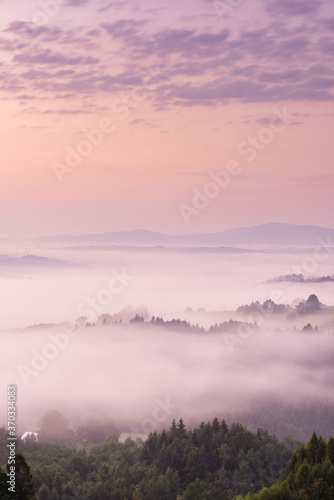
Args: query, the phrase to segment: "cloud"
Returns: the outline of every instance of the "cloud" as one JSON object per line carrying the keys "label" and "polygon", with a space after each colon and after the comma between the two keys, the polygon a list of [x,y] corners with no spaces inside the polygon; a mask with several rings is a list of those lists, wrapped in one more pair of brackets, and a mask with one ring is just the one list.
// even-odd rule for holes
{"label": "cloud", "polygon": [[[4,31],[10,33],[28,38],[28,40],[43,36],[43,38],[55,40],[59,38],[63,31],[59,27],[55,26],[43,25],[36,25],[32,22],[20,21],[17,20],[10,22],[8,26]],[[26,44],[22,42],[22,47],[26,45]]]}
{"label": "cloud", "polygon": [[279,2],[276,0],[265,0],[264,3],[267,10],[270,14],[275,15],[288,16],[286,17],[294,16],[298,16],[317,13],[321,7],[322,4],[321,0],[280,0]]}
{"label": "cloud", "polygon": [[32,107],[24,109],[22,112],[26,113],[35,114],[50,114],[69,115],[90,114],[92,114],[97,111],[94,109],[88,109],[87,106],[83,106],[82,108],[78,109],[58,109],[54,110],[52,109],[48,109],[42,110],[39,108]]}
{"label": "cloud", "polygon": [[22,94],[24,95],[20,95],[16,96],[16,99],[23,100],[31,100],[36,98],[32,95]]}
{"label": "cloud", "polygon": [[90,0],[66,0],[64,5],[66,6],[73,7],[79,7],[87,5],[89,2],[90,4]]}
{"label": "cloud", "polygon": [[152,34],[145,34],[141,32],[142,28],[147,26],[148,20],[119,20],[113,23],[102,23],[101,27],[109,33],[113,37],[117,39],[123,39],[125,45],[142,54],[147,53],[157,54],[160,56],[175,54],[179,54],[189,57],[190,53],[198,56],[211,57],[221,52],[221,43],[225,42],[229,35],[229,30],[224,29],[216,33],[199,33],[193,29],[162,29]]}
{"label": "cloud", "polygon": [[199,33],[199,34],[192,30],[173,29],[169,29],[156,34],[153,38],[153,48],[162,55],[174,53],[180,53],[189,55],[193,54],[197,56],[207,57],[211,57],[221,52],[222,48],[221,44],[222,44],[226,41],[230,34],[229,30],[224,29],[216,33]]}
{"label": "cloud", "polygon": [[53,52],[49,50],[45,50],[45,51],[34,54],[27,52],[15,55],[13,59],[15,61],[30,63],[43,64],[51,64],[62,65],[95,64],[99,62],[98,58],[87,56],[88,57],[78,56],[67,56],[63,54]]}
{"label": "cloud", "polygon": [[125,8],[127,4],[127,2],[125,1],[114,1],[107,3],[99,8],[98,10],[99,12],[103,12],[107,11],[111,9],[116,10],[121,10]]}
{"label": "cloud", "polygon": [[129,44],[133,44],[136,39],[136,37],[138,30],[146,25],[148,21],[144,20],[139,20],[123,19],[117,21],[113,23],[107,22],[101,23],[101,27],[107,32],[115,38],[122,38],[128,40]]}
{"label": "cloud", "polygon": [[327,29],[331,31],[334,31],[334,17],[330,18],[329,18],[322,21],[326,28]]}
{"label": "cloud", "polygon": [[[79,97],[98,92],[126,92],[141,84],[147,75],[146,67],[160,65],[167,79],[160,82],[150,100],[156,109],[165,109],[174,105],[194,106],[198,105],[213,106],[235,100],[242,102],[268,102],[282,100],[304,100],[321,101],[333,99],[334,73],[331,63],[331,57],[334,50],[333,19],[320,19],[320,24],[311,19],[299,23],[295,13],[301,11],[300,1],[293,4],[283,0],[281,13],[293,9],[294,24],[279,19],[256,29],[245,29],[237,26],[232,30],[197,25],[190,28],[181,24],[174,28],[156,25],[151,18],[125,18],[97,23],[93,26],[61,27],[54,25],[36,26],[28,40],[21,41],[22,31],[29,29],[29,23],[13,20],[3,32],[7,35],[0,39],[0,50],[13,52],[13,59],[2,68],[5,88],[18,91],[25,88],[24,93],[41,92],[75,94]],[[104,2],[101,8],[120,8],[120,2]],[[303,3],[305,13],[315,9],[314,3],[308,0]],[[268,9],[273,9],[273,2],[269,0]],[[83,2],[73,2],[72,6],[79,6]]]}

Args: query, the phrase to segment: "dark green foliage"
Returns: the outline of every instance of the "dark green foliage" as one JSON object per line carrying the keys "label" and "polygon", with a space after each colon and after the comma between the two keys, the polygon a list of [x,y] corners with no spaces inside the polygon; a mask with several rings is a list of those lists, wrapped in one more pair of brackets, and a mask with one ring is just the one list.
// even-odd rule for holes
{"label": "dark green foliage", "polygon": [[7,443],[8,444],[7,438],[10,437],[7,430],[6,431],[5,427],[0,427],[0,464],[4,465],[7,461],[8,453]]}
{"label": "dark green foliage", "polygon": [[9,493],[8,488],[6,471],[5,473],[1,468],[0,470],[0,496],[1,500],[8,500],[13,498],[13,495]]}
{"label": "dark green foliage", "polygon": [[48,487],[44,484],[40,487],[40,488],[37,493],[37,499],[40,500],[50,500],[51,494],[51,493]]}
{"label": "dark green foliage", "polygon": [[270,400],[266,403],[258,401],[252,401],[251,410],[247,413],[243,412],[233,417],[247,427],[254,429],[258,427],[269,428],[271,433],[277,435],[279,439],[283,440],[285,436],[291,436],[300,441],[305,442],[309,440],[315,428],[327,441],[334,433],[334,406],[325,394],[318,400],[316,405],[311,397],[307,400],[296,399],[295,401],[286,402],[283,406],[281,401]]}
{"label": "dark green foliage", "polygon": [[[334,437],[327,441],[313,433],[308,445],[299,445],[289,437],[281,441],[261,428],[254,434],[241,424],[234,423],[229,427],[225,421],[202,422],[197,428],[188,431],[182,419],[172,423],[170,428],[159,433],[152,432],[144,443],[128,439],[122,444],[115,440],[96,445],[87,443],[68,444],[41,442],[31,439],[17,442],[21,453],[16,453],[17,481],[17,491],[15,496],[8,494],[7,476],[0,468],[0,499],[72,500],[76,499],[87,500],[235,500],[239,494],[250,500],[301,500],[308,499],[321,500],[334,499]],[[7,437],[3,428],[3,439]]]}
{"label": "dark green foliage", "polygon": [[57,473],[53,481],[53,487],[54,489],[57,493],[59,497],[61,497],[63,493],[63,486],[61,478],[59,473]]}
{"label": "dark green foliage", "polygon": [[280,482],[269,489],[264,489],[257,495],[248,495],[246,500],[270,500],[274,499],[299,500],[309,499],[316,500],[327,500],[334,499],[334,466],[330,458],[333,447],[333,438],[326,444],[322,437],[318,437],[314,432],[306,447],[304,446],[299,447],[293,455],[284,477]]}
{"label": "dark green foliage", "polygon": [[[21,453],[15,453],[15,477],[16,475],[15,484],[15,494],[11,495],[11,498],[15,498],[15,500],[29,500],[35,498],[35,494],[32,481],[32,476],[30,472],[30,468],[27,463],[24,457]],[[7,463],[7,474],[10,470]]]}
{"label": "dark green foliage", "polygon": [[[28,440],[20,443],[20,449],[31,467],[34,487],[39,497],[48,500],[80,499],[85,500],[196,500],[233,500],[239,495],[255,494],[265,487],[270,488],[275,480],[281,478],[296,448],[296,442],[288,438],[281,442],[275,437],[260,429],[254,434],[241,424],[227,425],[226,421],[203,422],[196,428],[187,431],[184,421],[172,422],[170,428],[159,433],[153,431],[144,443],[128,439],[123,443],[111,441],[96,445],[81,442],[72,445]],[[298,453],[294,455],[289,467],[284,488],[290,489],[288,476],[294,469],[298,470],[308,456],[315,462],[323,456],[325,464],[326,481],[332,477],[332,461],[334,450],[334,440],[326,444],[322,439],[315,436],[312,446],[301,447]],[[295,481],[310,481],[310,471],[304,466]]]}
{"label": "dark green foliage", "polygon": [[178,424],[173,420],[170,430],[159,436],[155,433],[151,433],[147,440],[143,445],[140,452],[140,459],[146,466],[154,466],[163,474],[167,467],[178,471],[186,499],[191,495],[196,481],[206,485],[203,491],[203,495],[212,495],[216,498],[225,498],[229,499],[238,494],[250,491],[258,491],[264,486],[268,486],[283,473],[293,453],[286,444],[279,443],[277,438],[262,430],[258,430],[257,434],[253,434],[240,424],[234,424],[228,429],[225,421],[220,422],[216,419],[211,423],[201,423],[199,427],[191,431],[185,432],[183,421]]}
{"label": "dark green foliage", "polygon": [[327,457],[328,457],[332,464],[334,464],[334,438],[332,437],[330,437],[328,443],[327,442],[326,453]]}

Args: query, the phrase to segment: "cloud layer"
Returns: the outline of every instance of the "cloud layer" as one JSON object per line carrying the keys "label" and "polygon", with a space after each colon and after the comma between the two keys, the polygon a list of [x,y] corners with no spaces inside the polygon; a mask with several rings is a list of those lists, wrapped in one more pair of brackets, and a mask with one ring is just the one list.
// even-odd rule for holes
{"label": "cloud layer", "polygon": [[[2,69],[2,77],[5,83],[4,89],[11,93],[25,90],[50,99],[57,92],[58,96],[74,93],[78,98],[102,92],[109,93],[130,90],[145,77],[147,65],[158,65],[166,76],[166,82],[154,98],[156,106],[214,105],[234,100],[244,102],[270,102],[282,100],[302,100],[321,101],[333,99],[334,76],[331,60],[333,49],[333,18],[322,18],[321,4],[312,0],[293,2],[265,2],[265,22],[249,24],[246,29],[242,23],[221,27],[215,18],[209,25],[203,23],[200,16],[194,16],[186,28],[179,19],[176,27],[169,27],[142,12],[141,16],[116,18],[118,3],[105,4],[96,9],[94,26],[77,25],[68,27],[55,23],[41,25],[17,20],[11,21],[3,31],[3,36],[0,40],[0,48],[11,55]],[[66,5],[74,7],[83,7],[91,2],[71,0]],[[102,20],[105,10],[112,20]],[[245,7],[241,4],[238,8],[238,14]]]}

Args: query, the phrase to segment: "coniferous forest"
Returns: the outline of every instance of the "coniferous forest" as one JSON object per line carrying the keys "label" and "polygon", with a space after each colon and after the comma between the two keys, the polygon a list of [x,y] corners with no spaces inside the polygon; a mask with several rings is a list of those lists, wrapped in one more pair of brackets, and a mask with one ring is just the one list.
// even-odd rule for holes
{"label": "coniferous forest", "polygon": [[[92,500],[222,500],[244,499],[251,500],[289,499],[293,500],[314,499],[324,500],[334,498],[334,437],[326,441],[314,432],[308,444],[300,443],[289,436],[280,441],[273,435],[262,429],[252,432],[239,423],[228,424],[215,418],[212,422],[201,422],[198,427],[188,430],[181,418],[177,423],[173,420],[168,430],[150,433],[146,441],[128,438],[120,443],[118,430],[108,422],[93,432],[93,425],[86,424],[67,434],[62,426],[62,415],[49,411],[42,421],[39,440],[33,435],[20,440],[16,457],[17,481],[15,497],[7,489],[7,472],[3,467],[0,478],[0,491],[1,499],[69,500],[73,499]],[[2,455],[0,463],[5,464],[7,432],[3,427],[0,433]],[[58,417],[58,424],[48,429],[47,425],[53,418]]]}

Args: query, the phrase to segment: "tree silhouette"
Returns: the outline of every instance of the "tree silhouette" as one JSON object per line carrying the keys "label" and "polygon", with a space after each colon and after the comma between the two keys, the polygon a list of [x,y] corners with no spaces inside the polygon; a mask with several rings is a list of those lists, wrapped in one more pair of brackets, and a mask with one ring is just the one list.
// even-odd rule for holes
{"label": "tree silhouette", "polygon": [[62,442],[72,442],[74,438],[74,433],[69,427],[68,421],[64,415],[58,411],[54,410],[50,410],[43,415],[39,423],[38,436],[39,441],[45,441],[61,443]]}
{"label": "tree silhouette", "polygon": [[308,297],[306,303],[302,303],[297,306],[297,312],[300,314],[312,314],[316,312],[321,310],[321,304],[318,298],[315,294],[313,294]]}

